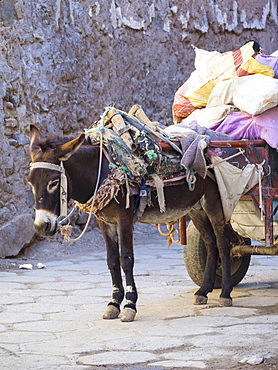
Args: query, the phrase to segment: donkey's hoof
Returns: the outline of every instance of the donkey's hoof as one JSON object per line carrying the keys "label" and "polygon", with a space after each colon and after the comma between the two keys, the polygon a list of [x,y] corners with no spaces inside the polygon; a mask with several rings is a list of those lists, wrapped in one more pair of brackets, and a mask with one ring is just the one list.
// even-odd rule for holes
{"label": "donkey's hoof", "polygon": [[102,316],[103,319],[114,319],[118,317],[120,313],[120,310],[116,307],[113,305],[108,305]]}
{"label": "donkey's hoof", "polygon": [[219,306],[224,307],[228,307],[232,306],[232,299],[230,298],[226,298],[220,297],[219,304]]}
{"label": "donkey's hoof", "polygon": [[193,304],[196,305],[203,305],[207,303],[207,297],[206,297],[199,295],[194,295],[194,299]]}
{"label": "donkey's hoof", "polygon": [[134,319],[136,315],[136,310],[133,309],[129,307],[127,307],[123,309],[122,313],[120,318],[122,322],[132,322]]}

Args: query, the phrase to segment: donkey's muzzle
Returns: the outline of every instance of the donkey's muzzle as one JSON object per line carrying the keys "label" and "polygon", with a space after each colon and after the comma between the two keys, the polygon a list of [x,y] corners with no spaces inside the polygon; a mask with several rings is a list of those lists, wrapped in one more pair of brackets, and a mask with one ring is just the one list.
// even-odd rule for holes
{"label": "donkey's muzzle", "polygon": [[34,227],[35,229],[41,236],[46,237],[52,236],[56,233],[57,229],[57,219],[55,215],[47,211],[41,210],[36,210],[36,215],[34,223]]}

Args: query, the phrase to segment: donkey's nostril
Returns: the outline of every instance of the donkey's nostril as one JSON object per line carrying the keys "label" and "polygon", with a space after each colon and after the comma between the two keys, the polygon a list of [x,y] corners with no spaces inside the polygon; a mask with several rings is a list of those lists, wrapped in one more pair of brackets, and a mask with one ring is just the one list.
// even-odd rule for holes
{"label": "donkey's nostril", "polygon": [[45,222],[41,224],[38,224],[34,223],[34,226],[37,232],[42,236],[46,237],[54,235],[56,231],[56,228],[52,226],[51,222]]}
{"label": "donkey's nostril", "polygon": [[46,232],[50,231],[51,227],[51,223],[50,222],[46,222],[44,225],[44,231]]}

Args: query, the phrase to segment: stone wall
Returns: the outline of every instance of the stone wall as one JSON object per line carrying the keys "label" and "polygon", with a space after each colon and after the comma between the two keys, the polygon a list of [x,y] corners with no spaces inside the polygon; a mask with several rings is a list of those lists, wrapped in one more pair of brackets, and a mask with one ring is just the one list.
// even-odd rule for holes
{"label": "stone wall", "polygon": [[17,254],[19,250],[33,239],[34,231],[32,226],[33,202],[31,191],[25,180],[29,165],[28,130],[30,122],[36,123],[44,134],[55,132],[64,134],[79,132],[97,120],[107,105],[113,104],[118,108],[127,110],[135,103],[141,104],[148,115],[155,120],[171,124],[171,107],[175,91],[187,79],[194,68],[194,53],[191,45],[210,50],[226,51],[238,49],[246,40],[256,38],[269,54],[278,48],[277,32],[278,28],[277,0],[234,1],[192,0],[160,0],[156,1],[122,0],[0,0],[0,143],[0,257]]}

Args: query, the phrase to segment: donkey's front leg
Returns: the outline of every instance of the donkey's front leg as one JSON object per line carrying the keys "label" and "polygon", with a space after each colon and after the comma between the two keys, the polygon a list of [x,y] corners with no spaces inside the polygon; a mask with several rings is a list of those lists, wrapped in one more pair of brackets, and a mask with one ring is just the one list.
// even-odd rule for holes
{"label": "donkey's front leg", "polygon": [[102,316],[105,319],[113,319],[118,317],[120,313],[120,306],[122,301],[124,297],[124,291],[122,283],[120,263],[119,248],[118,241],[117,228],[116,224],[105,223],[99,220],[98,219],[98,224],[101,231],[105,240],[107,253],[107,264],[110,271],[113,287],[112,294],[112,298]]}
{"label": "donkey's front leg", "polygon": [[133,229],[132,214],[131,217],[125,217],[124,220],[122,218],[119,222],[119,229],[121,249],[121,255],[120,259],[122,268],[125,274],[126,282],[126,293],[125,297],[126,299],[126,303],[122,312],[121,317],[121,321],[126,322],[130,322],[134,320],[137,311],[136,308],[136,304],[138,296],[133,273],[134,262],[133,239]]}

